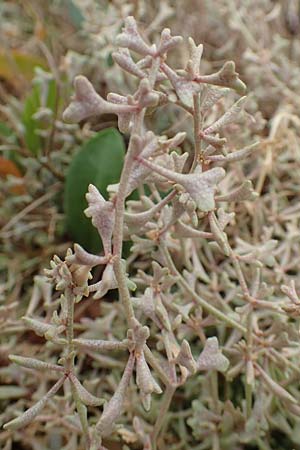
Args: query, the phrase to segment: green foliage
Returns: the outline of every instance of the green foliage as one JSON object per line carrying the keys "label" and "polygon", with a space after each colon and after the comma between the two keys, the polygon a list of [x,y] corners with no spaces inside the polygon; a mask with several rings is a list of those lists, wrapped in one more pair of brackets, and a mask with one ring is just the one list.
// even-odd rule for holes
{"label": "green foliage", "polygon": [[55,80],[50,79],[46,85],[46,92],[45,99],[42,98],[43,94],[42,89],[45,89],[45,85],[42,87],[38,81],[33,87],[31,91],[25,100],[22,118],[22,121],[25,128],[25,142],[29,150],[36,156],[40,154],[42,145],[42,140],[38,133],[39,129],[43,128],[43,124],[42,121],[34,117],[34,116],[39,110],[42,105],[53,112],[56,108],[57,96],[57,88]]}
{"label": "green foliage", "polygon": [[13,132],[4,122],[0,122],[0,135],[6,137],[10,137]]}
{"label": "green foliage", "polygon": [[107,194],[106,189],[108,185],[118,182],[123,163],[125,151],[125,147],[123,139],[120,133],[116,129],[110,128],[98,133],[86,143],[83,146],[76,155],[73,160],[68,171],[66,181],[64,202],[65,208],[67,229],[73,240],[91,251],[98,251],[102,248],[99,236],[96,230],[92,225],[89,219],[85,217],[83,211],[87,206],[85,195],[88,189],[88,185],[91,183],[96,186],[104,197],[107,198]]}
{"label": "green foliage", "polygon": [[40,106],[40,94],[38,86],[34,86],[32,90],[26,99],[24,104],[23,117],[23,124],[25,128],[25,141],[28,148],[34,155],[37,155],[39,152],[41,144],[41,139],[36,133],[38,126],[38,121],[32,117],[38,110]]}
{"label": "green foliage", "polygon": [[84,18],[80,10],[75,4],[72,0],[67,0],[66,5],[67,5],[68,13],[72,23],[76,28],[80,28],[83,22]]}
{"label": "green foliage", "polygon": [[[16,49],[11,49],[8,53],[7,49],[5,52],[0,46],[0,76],[6,80],[7,80],[13,85],[17,87],[20,85],[20,80],[24,79],[28,81],[31,81],[34,74],[35,67],[46,69],[46,65],[44,60],[34,55],[23,52]],[[17,69],[20,76],[16,78],[16,71]],[[1,7],[1,1],[0,4]]]}

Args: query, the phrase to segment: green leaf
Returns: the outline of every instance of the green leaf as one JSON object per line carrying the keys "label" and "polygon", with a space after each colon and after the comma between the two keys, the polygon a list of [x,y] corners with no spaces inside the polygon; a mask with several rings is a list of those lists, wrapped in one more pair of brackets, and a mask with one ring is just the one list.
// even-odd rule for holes
{"label": "green leaf", "polygon": [[0,122],[0,135],[5,137],[9,137],[14,133],[12,129],[7,126],[6,123],[2,122]]}
{"label": "green leaf", "polygon": [[71,21],[76,28],[80,28],[84,20],[84,17],[81,12],[79,8],[76,6],[72,0],[68,0],[67,3],[68,13],[71,20]]}
{"label": "green leaf", "polygon": [[114,65],[114,61],[112,56],[112,52],[110,52],[107,57],[106,62],[108,67],[112,67]]}
{"label": "green leaf", "polygon": [[115,128],[109,128],[98,133],[86,143],[83,146],[75,156],[71,163],[67,176],[64,197],[64,202],[67,224],[67,229],[74,241],[78,243],[89,251],[98,252],[102,249],[102,245],[96,229],[92,225],[90,219],[86,218],[83,212],[87,207],[87,202],[85,198],[90,183],[94,184],[105,198],[108,198],[106,189],[109,184],[113,184],[119,182],[125,154],[125,147],[123,139],[120,133]]}
{"label": "green leaf", "polygon": [[49,80],[48,86],[48,90],[47,101],[46,103],[48,108],[50,109],[54,112],[56,108],[57,94],[57,87],[56,82],[53,78],[53,80]]}
{"label": "green leaf", "polygon": [[[20,88],[22,85],[22,78],[24,77],[26,80],[31,81],[34,75],[34,67],[40,67],[46,70],[47,68],[47,63],[42,59],[29,53],[25,53],[16,49],[12,50],[4,49],[0,47],[0,77],[6,79],[15,86]],[[16,70],[20,75],[18,78],[16,75]]]}
{"label": "green leaf", "polygon": [[[33,116],[39,109],[41,105],[41,91],[42,87],[40,82],[36,82],[33,86],[31,91],[25,100],[23,112],[22,117],[22,121],[25,128],[25,141],[28,148],[36,157],[40,153],[42,146],[42,138],[35,132],[39,129],[47,128],[40,121],[33,118]],[[45,106],[52,110],[54,112],[56,108],[57,94],[57,87],[55,79],[50,79],[47,83],[47,95],[45,103]]]}
{"label": "green leaf", "polygon": [[25,129],[25,141],[28,148],[34,155],[38,155],[41,147],[41,141],[40,137],[35,133],[38,128],[38,121],[32,117],[38,110],[40,106],[40,89],[38,85],[35,85],[29,95],[26,99],[24,104],[24,108],[22,117],[22,121],[24,125]]}

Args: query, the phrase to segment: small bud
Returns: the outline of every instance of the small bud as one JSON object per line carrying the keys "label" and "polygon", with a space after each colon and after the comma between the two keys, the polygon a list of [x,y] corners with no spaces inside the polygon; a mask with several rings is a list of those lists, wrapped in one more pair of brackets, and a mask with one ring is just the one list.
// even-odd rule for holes
{"label": "small bud", "polygon": [[136,358],[136,382],[141,392],[142,399],[145,410],[149,411],[151,404],[151,392],[155,392],[159,394],[163,392],[160,387],[154,379],[149,368],[142,351]]}
{"label": "small bud", "polygon": [[180,36],[171,36],[171,34],[170,29],[166,28],[162,31],[160,42],[158,48],[158,52],[161,56],[165,54],[172,49],[182,42],[183,38]]}
{"label": "small bud", "polygon": [[181,345],[180,350],[175,360],[176,363],[181,365],[185,367],[190,373],[194,374],[197,370],[197,366],[196,362],[193,357],[190,347],[187,341],[185,340],[184,339]]}
{"label": "small bud", "polygon": [[238,74],[235,70],[235,63],[232,61],[227,61],[222,67],[219,71],[215,73],[210,75],[198,76],[195,80],[201,83],[215,84],[213,85],[228,87],[235,90],[238,94],[243,95],[246,90],[246,86],[239,78]]}
{"label": "small bud", "polygon": [[201,44],[197,46],[191,36],[188,40],[190,56],[190,58],[188,62],[185,70],[191,80],[195,79],[200,73],[200,65],[203,52],[203,45]]}
{"label": "small bud", "polygon": [[[126,133],[130,132],[132,114],[129,110],[129,112],[124,111],[126,112],[118,113],[118,127],[121,133]],[[116,105],[125,105],[129,104],[128,99],[127,97],[114,93],[109,93],[107,96],[107,100]]]}
{"label": "small bud", "polygon": [[198,370],[217,370],[221,372],[225,372],[229,366],[229,362],[227,358],[222,354],[219,348],[218,340],[215,336],[207,339],[204,348],[197,361],[197,366]]}
{"label": "small bud", "polygon": [[74,244],[74,254],[70,255],[65,258],[67,262],[66,263],[83,265],[92,267],[103,264],[106,264],[107,260],[107,258],[106,257],[94,255],[89,253],[85,250],[78,244]]}
{"label": "small bud", "polygon": [[118,287],[117,281],[114,272],[113,265],[112,263],[108,263],[102,274],[102,279],[97,283],[93,284],[89,286],[89,292],[95,292],[96,290],[96,294],[94,295],[94,299],[98,299],[103,297],[109,290],[114,289]]}
{"label": "small bud", "polygon": [[118,46],[127,48],[133,51],[142,55],[150,55],[155,53],[155,48],[154,50],[147,44],[145,42],[141,36],[137,28],[136,22],[134,17],[130,16],[125,19],[125,26],[122,30],[122,33],[117,36],[116,41]]}
{"label": "small bud", "polygon": [[91,272],[90,271],[90,267],[76,264],[70,267],[74,284],[79,287],[84,287],[87,283],[88,280],[92,278]]}
{"label": "small bud", "polygon": [[148,327],[146,326],[141,326],[138,322],[137,320],[134,321],[138,323],[137,324],[135,328],[134,326],[134,332],[135,348],[135,352],[137,353],[142,352],[142,350],[146,342],[150,335],[150,331]]}

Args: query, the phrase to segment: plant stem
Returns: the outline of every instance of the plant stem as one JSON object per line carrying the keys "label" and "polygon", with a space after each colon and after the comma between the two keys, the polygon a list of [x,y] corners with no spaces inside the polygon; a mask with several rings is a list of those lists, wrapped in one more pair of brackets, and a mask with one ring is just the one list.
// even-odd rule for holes
{"label": "plant stem", "polygon": [[191,168],[191,172],[193,172],[197,164],[198,160],[202,158],[203,157],[201,149],[201,139],[199,133],[200,133],[201,123],[200,101],[200,97],[199,93],[195,93],[193,96],[194,114],[193,113],[194,129],[194,156],[192,166]]}
{"label": "plant stem", "polygon": [[72,290],[68,287],[65,291],[65,295],[67,302],[67,323],[66,327],[67,349],[67,364],[66,369],[70,371],[73,369],[73,363],[74,357],[70,357],[70,356],[74,349],[73,339],[74,337],[74,296]]}
{"label": "plant stem", "polygon": [[[126,155],[124,164],[120,179],[115,211],[115,224],[113,234],[114,244],[113,248],[114,260],[114,270],[117,281],[120,298],[124,308],[128,325],[131,326],[133,320],[135,316],[132,304],[130,298],[130,294],[127,286],[125,273],[121,262],[123,241],[124,216],[125,212],[125,203],[128,183],[134,159],[135,144],[133,139],[136,135],[141,136],[143,135],[143,124],[146,108],[143,108],[134,115],[131,137]],[[152,87],[154,86],[159,67],[159,61],[155,61],[151,69],[149,76],[150,83]]]}
{"label": "plant stem", "polygon": [[170,382],[169,378],[167,374],[163,369],[160,363],[153,354],[150,349],[147,345],[144,345],[144,351],[145,357],[147,361],[150,365],[156,372],[158,376],[159,376],[166,386],[170,386]]}
{"label": "plant stem", "polygon": [[[74,305],[75,301],[73,292],[70,287],[65,290],[65,295],[67,302],[67,324],[66,331],[67,345],[67,349],[66,368],[67,372],[74,372],[74,345],[73,341],[74,335]],[[70,383],[72,396],[75,402],[76,407],[79,417],[82,428],[83,433],[86,443],[87,449],[90,443],[86,410],[85,406],[80,400],[76,390],[74,387],[73,383]]]}
{"label": "plant stem", "polygon": [[156,450],[156,445],[157,439],[164,422],[165,417],[167,413],[174,394],[176,389],[176,387],[172,386],[168,385],[170,386],[167,386],[160,407],[159,413],[156,420],[152,434],[153,450]]}
{"label": "plant stem", "polygon": [[86,407],[81,401],[75,388],[74,387],[73,383],[71,383],[71,390],[74,401],[75,401],[76,409],[77,410],[81,425],[87,448],[89,447],[90,443],[89,428],[87,418],[87,412]]}
{"label": "plant stem", "polygon": [[[247,322],[247,333],[246,337],[247,347],[247,357],[250,362],[252,358],[253,337],[252,333],[253,323],[253,312],[252,308],[249,314],[248,313]],[[252,409],[252,384],[247,382],[247,372],[246,375],[245,385],[246,405],[246,415],[247,419],[249,419],[251,415]]]}
{"label": "plant stem", "polygon": [[134,160],[132,155],[134,148],[131,139],[125,159],[124,166],[121,175],[116,204],[114,233],[113,231],[114,243],[113,251],[114,255],[114,270],[117,281],[120,298],[124,308],[128,325],[130,325],[135,316],[132,304],[130,298],[130,294],[127,286],[125,273],[121,261],[123,241],[124,214],[125,212],[125,203],[127,187],[131,169]]}
{"label": "plant stem", "polygon": [[216,371],[214,370],[213,370],[210,375],[211,387],[212,396],[213,404],[214,409],[217,414],[219,414],[219,404],[218,379],[218,375]]}
{"label": "plant stem", "polygon": [[220,450],[220,446],[219,437],[217,431],[214,431],[212,435],[212,450]]}

